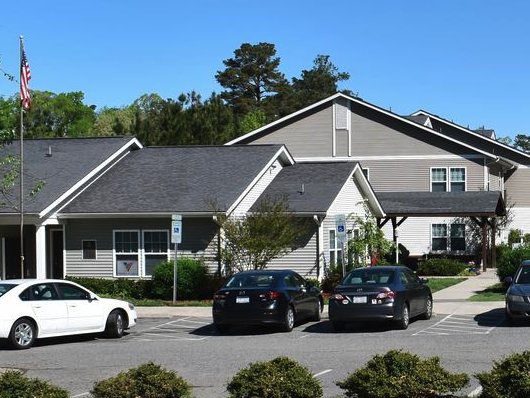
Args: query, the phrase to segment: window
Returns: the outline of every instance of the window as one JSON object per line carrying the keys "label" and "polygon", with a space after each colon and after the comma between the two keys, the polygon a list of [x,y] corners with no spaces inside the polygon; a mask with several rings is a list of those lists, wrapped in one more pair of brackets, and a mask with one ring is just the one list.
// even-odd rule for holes
{"label": "window", "polygon": [[143,231],[144,253],[144,274],[148,276],[152,275],[155,266],[168,260],[169,248],[169,234],[167,230],[156,230],[154,231]]}
{"label": "window", "polygon": [[362,172],[367,180],[369,180],[369,168],[362,168],[362,170],[361,168]]}
{"label": "window", "polygon": [[432,224],[432,251],[466,251],[465,234],[465,224],[453,224],[449,225],[445,224]]}
{"label": "window", "polygon": [[333,229],[329,229],[329,257],[330,265],[342,265],[342,252],[340,243],[336,236],[336,231]]}
{"label": "window", "polygon": [[[462,192],[466,191],[466,169],[463,167],[433,167],[431,170],[431,192],[444,192],[448,191],[457,192]],[[449,173],[449,179],[447,178]]]}
{"label": "window", "polygon": [[450,168],[450,190],[453,192],[464,192],[466,189],[466,172],[465,168]]}
{"label": "window", "polygon": [[447,191],[447,168],[431,168],[431,192],[442,192]]}
{"label": "window", "polygon": [[139,231],[114,231],[115,268],[115,272],[116,276],[139,276]]}
{"label": "window", "polygon": [[57,285],[63,300],[90,300],[90,294],[86,291],[78,287],[67,284],[61,283]]}
{"label": "window", "polygon": [[96,249],[97,249],[95,240],[83,240],[82,243],[82,259],[85,260],[89,260],[96,259]]}

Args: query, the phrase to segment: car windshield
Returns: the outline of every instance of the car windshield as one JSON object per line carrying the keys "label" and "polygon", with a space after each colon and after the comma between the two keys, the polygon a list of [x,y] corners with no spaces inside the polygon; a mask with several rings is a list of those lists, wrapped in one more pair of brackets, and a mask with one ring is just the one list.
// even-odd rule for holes
{"label": "car windshield", "polygon": [[10,290],[16,286],[16,284],[5,284],[0,283],[0,297],[3,296],[6,292]]}
{"label": "car windshield", "polygon": [[383,268],[385,267],[376,267],[369,269],[361,269],[355,270],[346,275],[344,279],[341,284],[344,285],[351,285],[372,284],[379,285],[392,283],[393,282],[395,271],[388,269]]}
{"label": "car windshield", "polygon": [[244,288],[255,287],[271,287],[274,283],[275,280],[274,275],[268,274],[242,274],[240,275],[236,275],[231,278],[226,285],[226,287],[231,288],[240,287]]}
{"label": "car windshield", "polygon": [[521,268],[515,280],[516,285],[517,284],[530,284],[530,266],[526,267],[521,267]]}

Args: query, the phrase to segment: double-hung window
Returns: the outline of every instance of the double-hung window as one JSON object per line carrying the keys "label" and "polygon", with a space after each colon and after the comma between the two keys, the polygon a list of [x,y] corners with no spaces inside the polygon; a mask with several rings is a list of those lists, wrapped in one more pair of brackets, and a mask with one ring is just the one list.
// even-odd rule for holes
{"label": "double-hung window", "polygon": [[447,191],[447,168],[431,168],[431,192],[442,192]]}
{"label": "double-hung window", "polygon": [[340,242],[337,238],[335,229],[329,229],[329,257],[330,265],[342,265],[342,252]]}
{"label": "double-hung window", "polygon": [[116,230],[114,233],[114,242],[115,276],[130,276],[135,277],[139,276],[139,240],[140,234],[138,230]]}
{"label": "double-hung window", "polygon": [[465,232],[465,224],[459,224],[456,223],[452,224],[432,224],[432,251],[466,251]]}
{"label": "double-hung window", "polygon": [[151,276],[156,265],[168,260],[169,254],[169,235],[167,230],[143,230],[144,254],[144,272],[145,276]]}
{"label": "double-hung window", "polygon": [[432,251],[447,251],[447,224],[432,224]]}
{"label": "double-hung window", "polygon": [[431,170],[431,192],[444,192],[448,191],[455,192],[462,192],[466,191],[466,169],[463,167],[433,167]]}
{"label": "double-hung window", "polygon": [[451,224],[450,229],[451,227],[450,236],[450,247],[451,251],[466,251],[465,232],[465,224],[458,224],[454,223],[456,224]]}

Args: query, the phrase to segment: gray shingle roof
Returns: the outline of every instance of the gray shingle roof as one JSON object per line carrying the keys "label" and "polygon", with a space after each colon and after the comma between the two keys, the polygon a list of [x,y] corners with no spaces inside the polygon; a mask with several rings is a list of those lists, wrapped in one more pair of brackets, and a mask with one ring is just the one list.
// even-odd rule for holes
{"label": "gray shingle roof", "polygon": [[[83,178],[126,144],[131,141],[132,137],[113,137],[109,138],[82,138],[28,139],[24,140],[24,189],[27,194],[40,180],[45,182],[43,187],[32,199],[25,199],[24,207],[26,213],[39,213],[50,205]],[[0,149],[0,156],[13,155],[18,157],[20,152],[20,142],[16,140]],[[19,187],[18,183],[10,190],[9,199],[18,208],[19,200]],[[4,206],[0,208],[0,213],[12,213],[17,211],[11,206]],[[51,156],[46,155],[50,149]],[[2,197],[3,202],[7,201]]]}
{"label": "gray shingle roof", "polygon": [[[283,168],[276,178],[270,184],[251,209],[252,212],[257,209],[258,205],[265,197],[276,198],[280,198],[285,197],[289,205],[289,210],[295,213],[308,213],[321,214],[327,211],[357,164],[356,162],[319,162],[317,163],[299,163]],[[302,183],[304,186],[304,192],[302,195]]]}
{"label": "gray shingle roof", "polygon": [[136,214],[147,213],[212,212],[214,201],[218,210],[227,210],[251,183],[258,174],[282,147],[281,145],[245,145],[243,146],[199,146],[177,147],[148,147],[131,153],[110,170],[64,209],[61,213],[101,213],[105,214],[128,213]]}
{"label": "gray shingle roof", "polygon": [[504,202],[500,192],[488,191],[458,192],[380,192],[376,194],[387,216],[457,216],[484,216],[501,215],[505,213]]}

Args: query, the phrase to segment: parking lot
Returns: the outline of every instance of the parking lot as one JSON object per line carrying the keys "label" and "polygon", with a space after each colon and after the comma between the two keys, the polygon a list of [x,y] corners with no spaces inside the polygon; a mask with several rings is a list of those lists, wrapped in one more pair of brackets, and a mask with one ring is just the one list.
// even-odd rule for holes
{"label": "parking lot", "polygon": [[[346,377],[348,373],[362,366],[374,355],[395,348],[402,349],[426,357],[440,355],[442,365],[452,372],[465,372],[469,374],[491,369],[492,361],[511,353],[528,349],[528,327],[506,327],[503,309],[499,308],[475,316],[451,315],[438,315],[427,321],[413,321],[407,330],[396,330],[387,324],[372,324],[350,325],[343,333],[333,333],[329,320],[300,324],[290,333],[279,333],[274,328],[252,327],[237,327],[226,335],[219,335],[215,330],[209,317],[181,316],[170,318],[143,318],[129,334],[118,340],[101,339],[94,336],[54,339],[37,342],[35,347],[27,351],[12,351],[1,345],[0,350],[0,368],[15,368],[23,370],[31,377],[42,377],[68,389],[75,398],[85,397],[95,381],[104,379],[149,360],[176,371],[193,385],[197,398],[218,398],[227,395],[224,389],[227,381],[240,369],[255,361],[269,360],[278,356],[288,356],[306,366],[322,383],[326,397],[334,397],[342,392],[334,383]],[[467,392],[474,390],[478,385],[474,379]]]}

